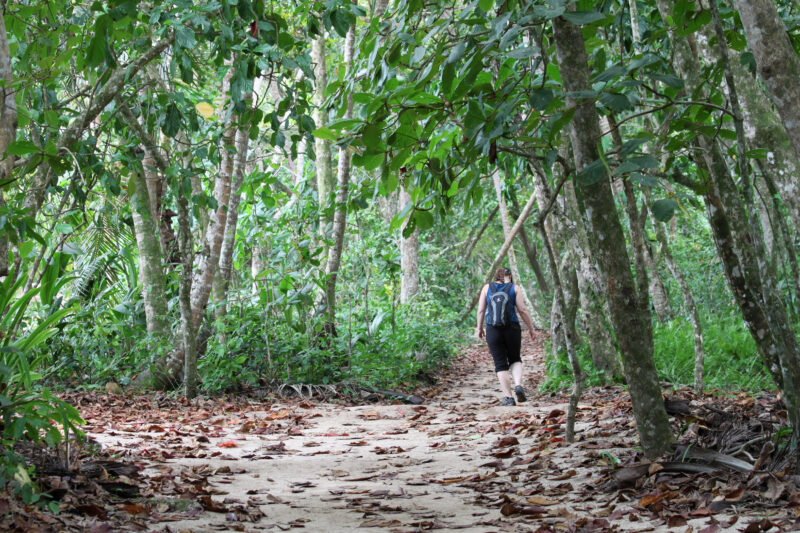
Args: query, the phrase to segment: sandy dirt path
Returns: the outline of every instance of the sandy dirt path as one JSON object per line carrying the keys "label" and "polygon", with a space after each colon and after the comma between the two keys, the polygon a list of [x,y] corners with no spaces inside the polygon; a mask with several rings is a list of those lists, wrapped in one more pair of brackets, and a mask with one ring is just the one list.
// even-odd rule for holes
{"label": "sandy dirt path", "polygon": [[[600,492],[595,488],[616,456],[632,455],[633,427],[625,399],[609,404],[607,395],[594,402],[591,392],[581,404],[576,443],[567,445],[562,438],[567,396],[535,394],[543,373],[543,345],[527,341],[522,345],[529,401],[513,408],[496,405],[501,398],[485,345],[475,345],[465,350],[451,373],[440,377],[438,388],[424,405],[388,404],[349,406],[307,399],[253,401],[244,409],[165,410],[145,405],[134,420],[93,421],[98,431],[88,432],[105,447],[128,457],[140,458],[144,472],[160,488],[145,516],[131,509],[132,517],[154,531],[331,531],[579,531],[668,531],[664,518],[637,506],[637,495]],[[706,518],[687,517],[673,523],[701,530]]]}

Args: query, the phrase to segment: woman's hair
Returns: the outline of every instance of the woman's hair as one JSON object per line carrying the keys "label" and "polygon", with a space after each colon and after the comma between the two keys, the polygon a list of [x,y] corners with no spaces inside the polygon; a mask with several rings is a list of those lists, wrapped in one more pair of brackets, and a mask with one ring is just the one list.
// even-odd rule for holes
{"label": "woman's hair", "polygon": [[502,283],[504,282],[506,277],[512,278],[513,282],[512,274],[510,269],[503,267],[499,267],[495,272],[494,281]]}

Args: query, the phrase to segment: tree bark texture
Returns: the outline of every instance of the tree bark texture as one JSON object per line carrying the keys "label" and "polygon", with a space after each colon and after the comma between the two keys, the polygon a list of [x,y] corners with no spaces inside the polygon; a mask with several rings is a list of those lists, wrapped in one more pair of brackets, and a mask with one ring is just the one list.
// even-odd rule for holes
{"label": "tree bark texture", "polygon": [[[415,228],[413,232],[406,238],[401,235],[401,285],[400,300],[403,304],[408,303],[419,290],[418,258],[419,246],[419,229]],[[399,205],[401,209],[412,203],[411,197],[405,185],[400,189],[399,198]],[[407,223],[403,225],[403,230]]]}
{"label": "tree bark texture", "polygon": [[748,45],[755,58],[758,72],[771,97],[796,153],[800,158],[800,93],[796,90],[800,81],[800,61],[789,39],[784,25],[779,16],[775,2],[771,0],[733,0],[741,19]]}
{"label": "tree bark texture", "polygon": [[135,235],[139,252],[139,266],[147,330],[148,334],[158,339],[165,339],[169,334],[169,329],[167,321],[167,296],[160,244],[157,237],[157,227],[150,211],[150,204],[145,176],[142,171],[138,170],[132,172],[129,194],[134,207],[132,214]]}
{"label": "tree bark texture", "polygon": [[[574,383],[568,406],[566,420],[565,437],[567,442],[574,442],[574,428],[578,403],[583,392],[585,381],[585,375],[580,365],[575,346],[577,341],[571,332],[574,332],[574,312],[572,318],[572,324],[565,323],[563,328],[565,345],[573,376]],[[546,249],[553,277],[555,288],[554,292],[558,307],[562,310],[569,308],[559,273],[560,268],[556,261],[549,237],[544,227],[543,219],[539,225],[539,231]],[[562,320],[568,320],[565,312],[562,316]]]}
{"label": "tree bark texture", "polygon": [[[604,177],[591,185],[581,185],[581,194],[596,244],[597,260],[607,279],[607,291],[612,321],[622,357],[638,431],[645,456],[656,457],[667,451],[674,440],[664,406],[653,357],[652,331],[649,308],[642,309],[631,272],[624,236],[617,214],[608,177]],[[584,41],[580,28],[560,17],[553,20],[555,46],[563,83],[568,92],[589,90],[589,71]],[[597,148],[600,138],[599,120],[594,102],[589,99],[577,102],[571,96],[566,103],[576,109],[569,129],[576,169],[580,169],[600,158]]]}
{"label": "tree bark texture", "polygon": [[[330,198],[334,185],[332,170],[332,163],[330,141],[316,137],[315,143],[316,177],[317,190],[320,213],[320,232],[324,242],[326,233],[330,230],[329,226],[333,220],[333,214],[330,210]],[[314,107],[313,118],[317,128],[325,126],[328,121],[327,117],[328,113],[324,106],[327,83],[326,48],[324,26],[320,20],[320,34],[312,41],[312,61],[314,66],[315,86],[313,98]],[[327,256],[327,245],[325,249]]]}
{"label": "tree bark texture", "polygon": [[[351,160],[347,145],[339,148],[338,158],[337,181],[333,223],[333,245],[329,250],[325,272],[326,276],[325,286],[326,300],[326,322],[325,329],[335,335],[336,287],[341,260],[346,226],[348,192],[351,172]],[[345,80],[352,76],[355,37],[355,23],[347,31],[344,50],[345,68]],[[347,97],[347,105],[343,119],[353,118],[353,97],[351,91]]]}

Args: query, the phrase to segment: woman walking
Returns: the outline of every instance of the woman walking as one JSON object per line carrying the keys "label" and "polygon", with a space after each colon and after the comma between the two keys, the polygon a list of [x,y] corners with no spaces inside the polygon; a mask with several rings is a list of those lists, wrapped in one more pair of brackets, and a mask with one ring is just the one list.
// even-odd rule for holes
{"label": "woman walking", "polygon": [[495,273],[494,281],[482,288],[477,314],[476,336],[484,339],[484,319],[486,323],[485,337],[494,361],[495,369],[504,398],[499,405],[512,406],[516,405],[511,388],[511,381],[513,377],[517,402],[525,402],[526,398],[522,382],[523,368],[520,355],[521,341],[521,331],[519,319],[521,317],[527,326],[530,337],[534,341],[534,330],[530,316],[524,305],[522,296],[515,289],[511,272],[508,268],[499,268]]}

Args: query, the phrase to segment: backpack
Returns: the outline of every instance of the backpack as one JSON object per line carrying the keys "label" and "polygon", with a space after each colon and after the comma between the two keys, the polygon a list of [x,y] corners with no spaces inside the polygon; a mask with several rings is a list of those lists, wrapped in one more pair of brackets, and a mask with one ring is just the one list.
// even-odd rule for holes
{"label": "backpack", "polygon": [[494,327],[503,328],[511,325],[512,305],[510,294],[512,284],[502,288],[498,288],[498,284],[493,283],[489,285],[488,294],[488,299],[486,323]]}

